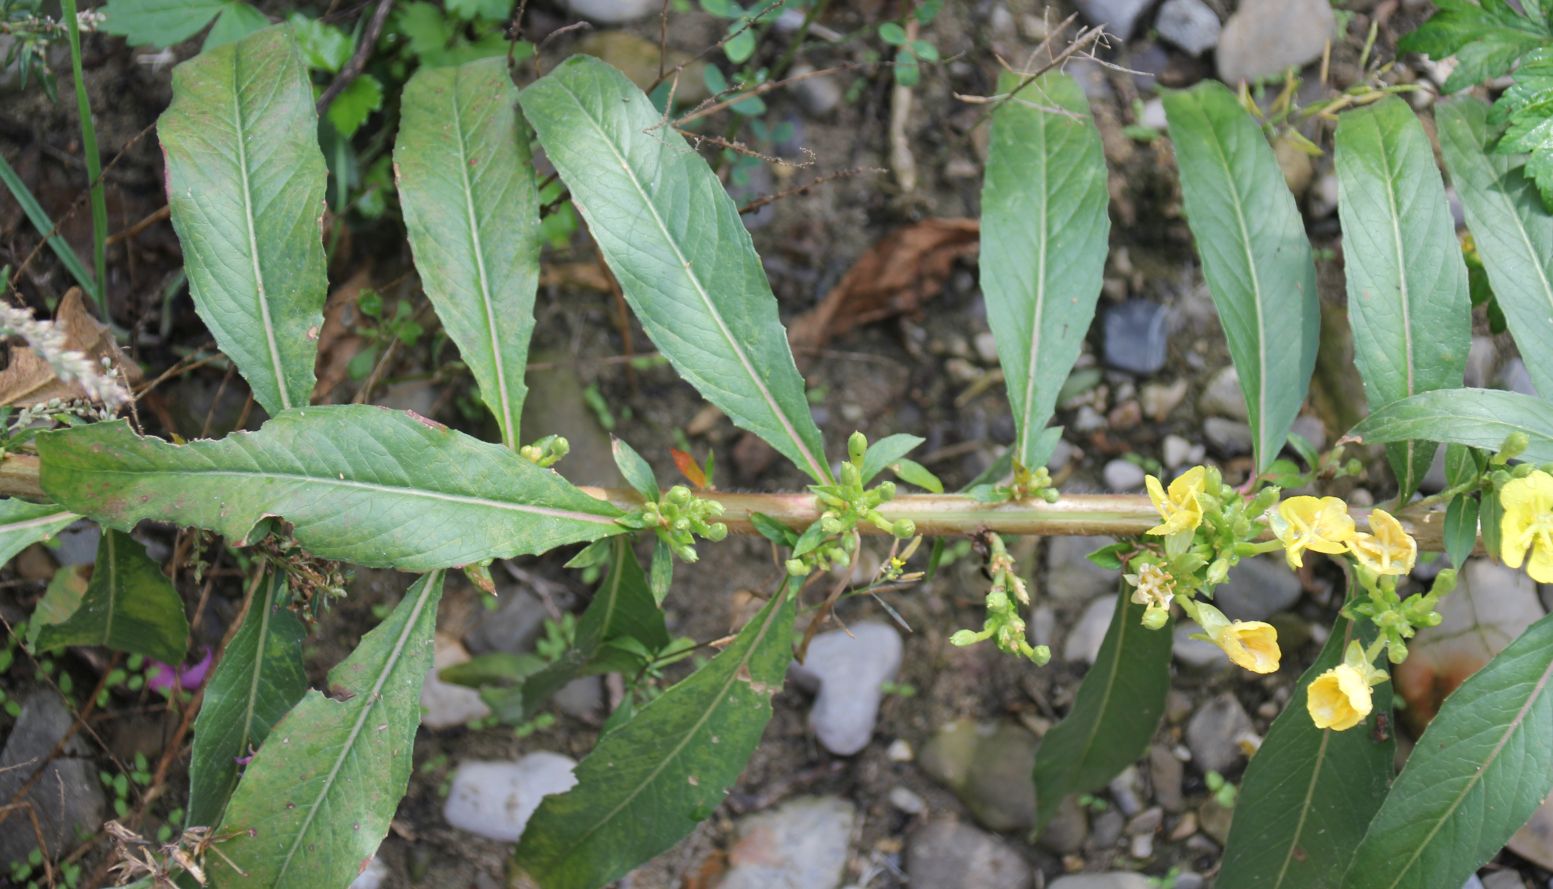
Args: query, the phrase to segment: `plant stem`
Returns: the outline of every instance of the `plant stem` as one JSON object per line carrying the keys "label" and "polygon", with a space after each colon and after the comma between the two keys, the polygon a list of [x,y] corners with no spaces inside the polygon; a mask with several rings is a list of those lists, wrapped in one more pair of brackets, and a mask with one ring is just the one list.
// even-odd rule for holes
{"label": "plant stem", "polygon": [[108,222],[101,165],[89,99],[86,91],[81,55],[78,12],[75,0],[61,0],[62,12],[67,26],[72,72],[82,135],[82,147],[90,189],[93,230],[93,252],[94,268],[98,291],[97,307],[103,318],[107,319],[106,245]]}

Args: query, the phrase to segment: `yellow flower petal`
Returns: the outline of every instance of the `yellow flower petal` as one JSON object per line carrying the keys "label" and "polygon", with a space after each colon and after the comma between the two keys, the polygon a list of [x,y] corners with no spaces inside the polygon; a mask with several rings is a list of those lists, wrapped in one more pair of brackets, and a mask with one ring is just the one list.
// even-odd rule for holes
{"label": "yellow flower petal", "polygon": [[1316,728],[1340,731],[1351,728],[1361,722],[1372,710],[1371,689],[1359,671],[1349,664],[1344,663],[1331,668],[1316,678],[1308,688],[1307,709]]}
{"label": "yellow flower petal", "polygon": [[1500,502],[1503,509],[1501,520],[1501,558],[1509,568],[1520,568],[1529,549],[1532,556],[1527,571],[1534,579],[1544,583],[1553,582],[1553,475],[1538,469],[1524,477],[1511,480],[1500,490]]}
{"label": "yellow flower petal", "polygon": [[1356,532],[1348,542],[1348,548],[1361,565],[1378,575],[1403,576],[1412,570],[1417,554],[1417,543],[1405,530],[1399,521],[1382,509],[1373,509],[1369,518],[1371,533]]}
{"label": "yellow flower petal", "polygon": [[1146,532],[1151,535],[1163,536],[1195,530],[1202,521],[1202,508],[1197,496],[1205,491],[1206,479],[1206,468],[1197,465],[1171,482],[1167,492],[1155,476],[1146,476],[1145,482],[1151,501],[1163,520],[1160,524]]}
{"label": "yellow flower petal", "polygon": [[1328,554],[1339,554],[1346,551],[1348,542],[1355,534],[1355,525],[1343,500],[1333,497],[1296,496],[1282,501],[1279,505],[1272,523],[1274,532],[1286,548],[1286,556],[1291,567],[1303,566],[1302,552],[1307,549]]}
{"label": "yellow flower petal", "polygon": [[1274,626],[1260,621],[1234,621],[1220,629],[1213,639],[1224,651],[1232,662],[1252,672],[1264,674],[1277,672],[1281,655]]}

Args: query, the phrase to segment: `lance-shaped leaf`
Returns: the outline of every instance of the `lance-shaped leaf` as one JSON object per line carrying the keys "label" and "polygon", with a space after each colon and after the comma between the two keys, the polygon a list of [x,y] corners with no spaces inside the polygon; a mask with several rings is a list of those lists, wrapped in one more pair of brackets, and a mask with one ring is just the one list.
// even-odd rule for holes
{"label": "lance-shaped leaf", "polygon": [[254,432],[180,445],[136,435],[123,420],[40,434],[41,484],[62,504],[115,527],[128,528],[146,518],[212,530],[240,543],[263,517],[278,516],[292,523],[295,539],[315,555],[370,566],[419,571],[545,551],[570,543],[589,541],[625,531],[613,521],[620,510],[588,496],[557,475],[500,446],[482,442],[412,414],[363,405],[298,409],[279,415]]}
{"label": "lance-shaped leaf", "polygon": [[13,499],[0,499],[0,566],[7,562],[25,548],[33,543],[49,538],[81,517],[52,504],[39,504]]}
{"label": "lance-shaped leaf", "polygon": [[317,123],[311,81],[288,26],[276,26],[197,56],[174,69],[172,103],[157,124],[165,156],[167,195],[195,307],[222,349],[247,379],[257,401],[271,414],[308,403],[314,384],[314,366],[326,286],[321,229],[327,169],[316,139]]}
{"label": "lance-shaped leaf", "polygon": [[820,433],[813,420],[767,277],[733,201],[708,165],[624,75],[595,57],[574,55],[521,93],[522,109],[564,182],[645,330],[681,375],[740,426],[755,432],[817,481],[829,481]]}
{"label": "lance-shaped leaf", "polygon": [[772,713],[770,698],[779,689],[791,657],[790,640],[795,598],[789,588],[777,594],[716,658],[640,710],[629,722],[607,733],[576,769],[577,786],[563,795],[546,797],[526,828],[516,852],[517,863],[547,889],[588,889],[603,885],[674,844],[716,809],[750,757]]}
{"label": "lance-shaped leaf", "polygon": [[1384,796],[1393,773],[1394,741],[1389,732],[1379,741],[1373,731],[1376,720],[1391,713],[1390,683],[1373,688],[1373,712],[1363,723],[1344,731],[1321,730],[1314,726],[1306,706],[1308,687],[1315,678],[1342,661],[1348,642],[1357,637],[1367,644],[1375,638],[1374,626],[1365,620],[1361,629],[1340,615],[1327,642],[1311,667],[1301,676],[1295,692],[1250,763],[1241,784],[1217,886],[1227,889],[1324,889],[1332,884],[1333,873],[1342,873]]}
{"label": "lance-shaped leaf", "polygon": [[1553,398],[1553,342],[1553,215],[1541,202],[1536,189],[1519,168],[1525,157],[1494,153],[1488,148],[1491,132],[1488,122],[1489,106],[1480,100],[1464,97],[1437,104],[1436,117],[1440,147],[1496,299],[1537,390],[1545,398]]}
{"label": "lance-shaped leaf", "polygon": [[181,662],[187,649],[189,628],[181,599],[157,563],[147,556],[143,547],[127,534],[105,529],[100,541],[94,571],[79,607],[66,621],[41,627],[37,635],[37,647],[46,651],[69,645],[100,645],[121,651],[148,656],[174,665]]}
{"label": "lance-shaped leaf", "polygon": [[[1461,386],[1470,339],[1471,308],[1466,271],[1428,136],[1406,103],[1395,97],[1343,114],[1336,133],[1335,163],[1338,177],[1349,310],[1357,364],[1372,408],[1424,391]],[[1409,441],[1387,447],[1388,456],[1404,499],[1410,495],[1431,464],[1437,448],[1433,443]]]}
{"label": "lance-shaped leaf", "polygon": [[286,578],[281,572],[272,572],[263,582],[235,636],[231,639],[206,687],[195,726],[191,759],[188,824],[207,826],[216,825],[238,779],[238,761],[258,750],[274,725],[302,698],[308,688],[300,647],[306,632],[300,620],[285,606]]}
{"label": "lance-shaped leaf", "polygon": [[[994,113],[982,198],[980,269],[988,314],[1015,419],[1014,457],[1027,468],[1042,467],[1051,454],[1038,449],[1042,431],[1052,414],[1058,393],[1078,356],[1100,293],[1108,242],[1106,170],[1101,142],[1082,90],[1070,76],[1053,70],[999,105]],[[999,79],[999,93],[1013,91],[1025,78],[1008,72]]]}
{"label": "lance-shaped leaf", "polygon": [[411,772],[414,737],[420,721],[420,689],[432,661],[436,607],[444,586],[441,571],[418,579],[385,621],[365,635],[351,655],[329,672],[329,695],[310,690],[275,727],[246,769],[229,802],[218,833],[235,836],[206,861],[217,884],[223,887],[347,886],[376,850],[403,795]]}
{"label": "lance-shaped leaf", "polygon": [[1096,790],[1144,755],[1165,709],[1173,637],[1169,625],[1154,631],[1141,625],[1145,607],[1129,600],[1130,591],[1124,583],[1119,590],[1116,608],[1093,667],[1086,673],[1067,716],[1044,736],[1037,750],[1033,778],[1036,787],[1037,829],[1045,827],[1066,795]]}
{"label": "lance-shaped leaf", "polygon": [[1164,99],[1169,129],[1179,167],[1185,211],[1247,404],[1257,469],[1265,469],[1279,453],[1302,401],[1314,366],[1318,338],[1319,312],[1314,265],[1302,218],[1266,139],[1231,91],[1218,82],[1205,81],[1188,90],[1167,92]]}
{"label": "lance-shaped leaf", "polygon": [[516,110],[517,94],[503,58],[493,57],[453,67],[421,68],[404,88],[394,164],[409,239],[425,292],[479,386],[481,398],[496,418],[504,445],[517,448],[529,341],[531,337],[540,248],[539,201],[532,168],[527,130]]}
{"label": "lance-shaped leaf", "polygon": [[1384,406],[1356,425],[1347,435],[1354,440],[1367,443],[1391,443],[1416,439],[1458,444],[1494,452],[1514,433],[1526,434],[1527,446],[1521,457],[1532,463],[1553,462],[1553,404],[1540,398],[1499,390],[1461,388],[1427,392]]}
{"label": "lance-shaped leaf", "polygon": [[1450,695],[1425,731],[1359,845],[1342,885],[1346,889],[1421,889],[1461,885],[1484,861],[1493,856],[1535,811],[1553,787],[1553,651],[1553,616],[1540,619]]}
{"label": "lance-shaped leaf", "polygon": [[621,536],[612,541],[613,554],[610,569],[577,625],[574,644],[558,660],[524,680],[521,701],[525,720],[532,717],[546,701],[568,683],[579,676],[639,668],[645,660],[629,651],[609,644],[617,640],[633,640],[640,645],[632,647],[638,652],[656,652],[667,646],[670,640],[662,612],[648,585],[648,581],[626,537]]}

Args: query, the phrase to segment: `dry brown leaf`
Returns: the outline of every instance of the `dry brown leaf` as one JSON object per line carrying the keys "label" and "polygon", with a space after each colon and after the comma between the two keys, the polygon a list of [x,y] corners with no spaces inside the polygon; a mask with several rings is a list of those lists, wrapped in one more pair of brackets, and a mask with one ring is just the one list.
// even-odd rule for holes
{"label": "dry brown leaf", "polygon": [[[8,363],[0,373],[0,405],[25,407],[43,403],[53,399],[72,400],[86,397],[84,391],[76,382],[62,382],[47,361],[18,339],[14,339],[5,347],[9,357]],[[106,357],[119,371],[121,380],[131,385],[141,377],[141,371],[119,348],[110,329],[93,317],[86,307],[80,288],[71,288],[59,303],[54,323],[64,336],[66,348],[84,354],[94,365]]]}
{"label": "dry brown leaf", "polygon": [[370,288],[370,274],[365,270],[359,270],[331,293],[326,302],[323,322],[318,338],[317,380],[312,399],[314,403],[328,403],[330,393],[347,381],[349,364],[354,357],[368,342],[354,331],[356,305],[363,291]]}
{"label": "dry brown leaf", "polygon": [[816,307],[795,320],[790,329],[790,341],[799,351],[821,349],[831,340],[858,327],[915,311],[942,291],[957,260],[975,254],[979,246],[979,222],[970,218],[933,218],[899,228],[884,237],[862,256]]}

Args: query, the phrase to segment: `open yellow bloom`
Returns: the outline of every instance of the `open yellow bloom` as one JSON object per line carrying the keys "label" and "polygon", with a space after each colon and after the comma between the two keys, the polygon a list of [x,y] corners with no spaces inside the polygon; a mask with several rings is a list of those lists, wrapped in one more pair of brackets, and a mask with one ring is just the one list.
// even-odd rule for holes
{"label": "open yellow bloom", "polygon": [[1359,670],[1348,663],[1342,663],[1326,671],[1316,678],[1308,688],[1307,709],[1316,728],[1341,731],[1351,728],[1365,719],[1372,709],[1372,694],[1370,686]]}
{"label": "open yellow bloom", "polygon": [[1503,510],[1501,521],[1501,558],[1508,567],[1520,568],[1530,550],[1527,572],[1538,583],[1553,583],[1553,475],[1538,469],[1524,477],[1511,480],[1501,488],[1500,499]]}
{"label": "open yellow bloom", "polygon": [[1154,506],[1163,519],[1162,523],[1148,530],[1147,534],[1163,536],[1195,530],[1202,521],[1203,513],[1198,497],[1206,489],[1206,468],[1197,465],[1171,482],[1167,492],[1157,477],[1146,475],[1146,487]]}
{"label": "open yellow bloom", "polygon": [[1307,549],[1328,554],[1342,554],[1347,548],[1347,543],[1355,534],[1355,524],[1343,500],[1335,497],[1296,496],[1282,501],[1275,512],[1269,517],[1274,532],[1286,549],[1286,557],[1290,567],[1297,568],[1303,565],[1302,552]]}
{"label": "open yellow bloom", "polygon": [[1250,671],[1264,674],[1278,671],[1281,654],[1277,641],[1276,629],[1269,624],[1259,621],[1230,621],[1217,609],[1203,601],[1195,604],[1196,616],[1209,640],[1221,648],[1232,662]]}
{"label": "open yellow bloom", "polygon": [[1407,575],[1412,569],[1417,557],[1417,545],[1415,540],[1407,534],[1398,520],[1384,510],[1374,508],[1369,517],[1370,533],[1356,532],[1348,542],[1348,548],[1360,564],[1377,575]]}

